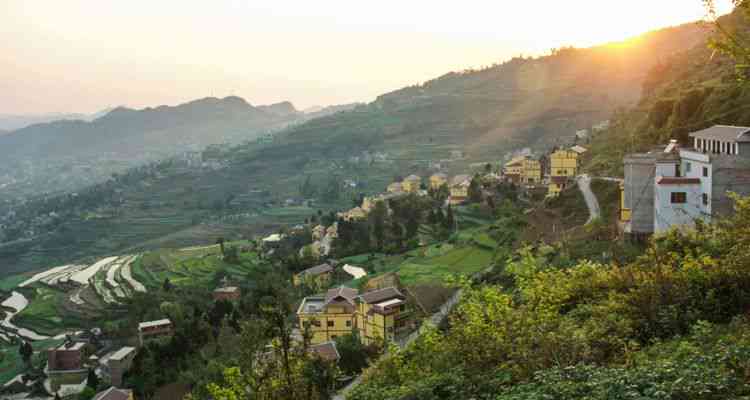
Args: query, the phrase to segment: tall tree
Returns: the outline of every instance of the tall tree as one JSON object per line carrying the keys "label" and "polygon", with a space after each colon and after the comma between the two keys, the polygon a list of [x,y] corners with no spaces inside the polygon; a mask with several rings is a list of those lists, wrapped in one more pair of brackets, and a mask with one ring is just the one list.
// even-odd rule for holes
{"label": "tall tree", "polygon": [[89,368],[86,382],[86,386],[87,386],[95,390],[99,387],[100,380],[94,369],[90,368]]}

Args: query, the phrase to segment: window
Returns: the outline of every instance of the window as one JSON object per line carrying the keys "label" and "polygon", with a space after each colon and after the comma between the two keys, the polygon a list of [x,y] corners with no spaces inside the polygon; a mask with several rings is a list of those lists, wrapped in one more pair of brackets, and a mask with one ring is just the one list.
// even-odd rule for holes
{"label": "window", "polygon": [[675,175],[676,177],[680,177],[682,176],[681,171],[681,166],[680,164],[676,164],[675,167]]}
{"label": "window", "polygon": [[671,203],[674,204],[681,204],[686,203],[686,192],[672,192],[671,195]]}
{"label": "window", "polygon": [[334,321],[329,320],[328,322],[327,320],[327,327],[334,327]]}
{"label": "window", "polygon": [[691,171],[691,164],[690,162],[686,162],[685,167],[685,171],[686,173],[690,173]]}
{"label": "window", "polygon": [[347,320],[346,322],[346,326],[349,327],[351,327],[352,323],[351,324],[351,320]]}
{"label": "window", "polygon": [[313,320],[311,321],[313,326],[317,327],[321,327],[321,322],[318,320]]}
{"label": "window", "polygon": [[708,169],[707,167],[703,167],[703,177],[707,177],[709,176]]}
{"label": "window", "polygon": [[703,205],[708,205],[709,200],[708,199],[708,194],[704,193],[702,195],[702,201]]}
{"label": "window", "polygon": [[338,336],[336,335],[331,335],[331,339],[333,340],[337,339]]}

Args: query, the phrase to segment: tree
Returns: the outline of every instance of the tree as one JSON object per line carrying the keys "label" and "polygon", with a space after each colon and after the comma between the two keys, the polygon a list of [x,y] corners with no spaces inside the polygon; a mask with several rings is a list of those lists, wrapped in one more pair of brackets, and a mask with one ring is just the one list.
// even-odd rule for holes
{"label": "tree", "polygon": [[485,174],[486,173],[491,173],[492,169],[492,165],[490,163],[486,163],[484,167]]}
{"label": "tree", "polygon": [[61,400],[61,398],[59,394],[59,392],[55,392],[54,400]]}
{"label": "tree", "polygon": [[78,400],[90,400],[96,395],[96,391],[90,387],[87,386],[83,391],[78,394]]}
{"label": "tree", "polygon": [[359,374],[367,365],[368,361],[367,356],[367,350],[361,341],[359,333],[356,330],[349,334],[344,335],[336,339],[336,347],[340,356],[339,365],[343,373],[347,375],[352,376]]}
{"label": "tree", "polygon": [[173,286],[171,282],[167,276],[164,281],[162,287],[165,292],[169,292],[172,288]]}
{"label": "tree", "polygon": [[[713,18],[714,25],[719,34],[717,38],[713,38],[709,41],[709,45],[715,49],[731,57],[735,60],[735,68],[738,74],[738,77],[741,82],[746,82],[748,70],[750,70],[750,38],[744,28],[732,26],[731,22],[724,25],[719,21],[715,7],[715,0],[702,0],[706,7],[709,14]],[[744,0],[732,0],[733,5],[742,15],[745,20],[750,20],[750,1]]]}
{"label": "tree", "polygon": [[28,342],[24,341],[20,343],[19,348],[19,353],[21,356],[24,362],[27,366],[30,366],[31,360],[32,355],[33,357],[33,349],[32,345]]}
{"label": "tree", "polygon": [[468,190],[468,194],[469,200],[473,203],[477,203],[481,202],[482,198],[482,190],[479,176],[475,175],[472,179],[469,186]]}
{"label": "tree", "polygon": [[221,254],[224,255],[225,249],[224,244],[225,246],[225,240],[223,237],[219,237],[216,242],[220,247]]}
{"label": "tree", "polygon": [[419,223],[416,215],[412,213],[412,215],[411,213],[407,219],[406,228],[407,239],[408,238],[412,238],[417,234],[419,227]]}
{"label": "tree", "polygon": [[455,218],[451,207],[449,206],[447,209],[444,221],[443,222],[444,227],[449,230],[454,230],[455,228]]}
{"label": "tree", "polygon": [[90,368],[88,371],[87,379],[86,386],[95,390],[98,388],[100,382],[99,378],[94,370]]}

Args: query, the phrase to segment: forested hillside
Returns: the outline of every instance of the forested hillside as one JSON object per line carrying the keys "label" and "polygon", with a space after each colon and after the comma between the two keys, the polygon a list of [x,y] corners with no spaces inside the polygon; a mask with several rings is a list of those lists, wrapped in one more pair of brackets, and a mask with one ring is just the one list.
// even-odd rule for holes
{"label": "forested hillside", "polygon": [[[591,154],[595,154],[588,167],[595,173],[622,175],[622,158],[625,154],[645,150],[656,144],[665,143],[674,138],[687,145],[688,133],[717,124],[736,125],[750,125],[750,88],[746,85],[738,85],[734,59],[702,42],[688,50],[661,61],[650,70],[643,84],[643,96],[636,106],[618,111],[612,119],[610,129],[593,139]],[[750,25],[738,12],[721,18],[722,26],[733,31],[747,32]]]}

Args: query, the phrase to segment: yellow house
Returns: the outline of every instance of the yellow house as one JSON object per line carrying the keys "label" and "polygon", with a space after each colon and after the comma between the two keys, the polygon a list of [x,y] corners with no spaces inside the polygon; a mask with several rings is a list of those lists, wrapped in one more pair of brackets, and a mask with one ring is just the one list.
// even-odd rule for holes
{"label": "yellow house", "polygon": [[359,220],[363,219],[367,217],[367,213],[362,207],[356,207],[344,212],[337,213],[339,217],[347,221],[352,221]]}
{"label": "yellow house", "polygon": [[402,188],[404,192],[411,193],[416,193],[420,188],[421,182],[421,178],[416,175],[410,175],[404,179],[402,183]]}
{"label": "yellow house", "polygon": [[631,209],[625,207],[624,196],[625,198],[624,189],[624,182],[620,182],[619,186],[620,192],[620,222],[629,222],[631,219]]}
{"label": "yellow house", "polygon": [[356,325],[357,313],[356,297],[359,291],[351,288],[341,287],[328,290],[324,296],[309,296],[304,298],[297,311],[300,329],[303,333],[308,326],[311,334],[311,344],[315,345],[334,340],[338,337],[351,333]]}
{"label": "yellow house", "polygon": [[528,184],[535,184],[541,182],[542,174],[540,161],[527,158],[522,160],[522,167],[520,179],[521,183]]}
{"label": "yellow house", "polygon": [[388,185],[387,190],[390,193],[400,193],[404,190],[401,182],[395,182]]}
{"label": "yellow house", "polygon": [[548,188],[548,196],[552,197],[557,196],[567,186],[569,179],[577,175],[580,161],[578,152],[568,149],[558,149],[550,155],[550,182]]}
{"label": "yellow house", "polygon": [[505,175],[512,179],[517,176],[520,180],[520,176],[523,170],[523,161],[526,157],[516,157],[511,160],[504,165],[503,171],[504,175]]}
{"label": "yellow house", "polygon": [[579,155],[577,152],[567,149],[558,149],[550,155],[550,176],[557,176],[572,177],[577,174],[579,165]]}
{"label": "yellow house", "polygon": [[430,188],[436,190],[442,187],[447,184],[448,178],[447,174],[443,173],[437,173],[435,174],[434,174],[429,178],[430,182]]}
{"label": "yellow house", "polygon": [[309,327],[311,335],[311,344],[315,345],[333,340],[343,335],[351,333],[357,329],[364,344],[369,344],[378,340],[393,340],[397,335],[413,325],[412,314],[407,308],[406,297],[393,287],[376,290],[359,295],[356,289],[342,287],[328,290],[325,295],[305,297],[297,310],[299,326],[302,331]]}
{"label": "yellow house", "polygon": [[325,263],[320,265],[307,269],[295,275],[293,279],[295,287],[304,283],[314,283],[324,285],[330,282],[332,276],[333,268],[330,264]]}
{"label": "yellow house", "polygon": [[469,175],[457,175],[452,179],[450,187],[450,191],[449,204],[454,205],[460,204],[468,199],[468,192],[472,177]]}

